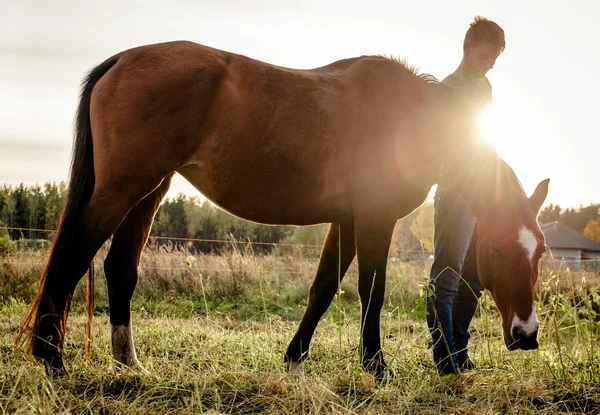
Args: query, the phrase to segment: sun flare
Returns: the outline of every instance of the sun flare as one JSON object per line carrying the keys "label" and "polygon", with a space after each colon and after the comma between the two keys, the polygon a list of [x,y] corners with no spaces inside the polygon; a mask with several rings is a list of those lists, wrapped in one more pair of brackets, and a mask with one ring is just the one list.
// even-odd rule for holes
{"label": "sun flare", "polygon": [[497,113],[497,105],[491,103],[483,112],[480,118],[479,123],[479,127],[483,138],[498,148],[498,145],[502,143],[500,131],[500,121],[499,117]]}
{"label": "sun flare", "polygon": [[518,153],[522,148],[522,140],[527,135],[527,131],[530,127],[527,122],[523,119],[523,113],[515,117],[514,111],[504,105],[494,102],[489,105],[482,113],[479,122],[479,128],[483,139],[494,145],[498,154],[509,163],[519,157]]}
{"label": "sun flare", "polygon": [[540,180],[550,176],[552,172],[551,168],[544,163],[544,159],[548,157],[548,153],[555,143],[554,136],[542,116],[536,109],[517,97],[510,97],[511,99],[496,99],[482,113],[479,122],[479,127],[482,138],[494,145],[499,156],[503,158],[514,170],[529,194],[535,189]]}

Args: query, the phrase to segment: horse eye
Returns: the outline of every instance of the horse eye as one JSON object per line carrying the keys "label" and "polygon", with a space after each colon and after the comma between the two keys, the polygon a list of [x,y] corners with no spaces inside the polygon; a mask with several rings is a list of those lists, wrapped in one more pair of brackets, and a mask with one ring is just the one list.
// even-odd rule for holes
{"label": "horse eye", "polygon": [[500,249],[499,245],[495,244],[492,244],[491,247],[492,253],[495,254],[500,254]]}

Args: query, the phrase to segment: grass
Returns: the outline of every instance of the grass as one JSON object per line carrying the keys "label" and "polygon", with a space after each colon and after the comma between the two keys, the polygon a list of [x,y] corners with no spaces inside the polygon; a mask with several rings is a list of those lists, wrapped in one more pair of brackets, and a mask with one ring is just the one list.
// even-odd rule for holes
{"label": "grass", "polygon": [[83,293],[79,287],[72,309],[65,346],[65,362],[70,375],[50,382],[39,365],[13,352],[12,345],[20,319],[34,290],[42,260],[37,252],[19,252],[0,260],[0,413],[73,414],[101,413],[246,414],[334,413],[387,414],[392,413],[517,414],[600,413],[600,320],[596,311],[598,274],[573,273],[565,269],[545,270],[538,285],[538,315],[541,322],[539,350],[508,352],[502,342],[499,317],[490,298],[485,295],[472,327],[471,353],[482,371],[441,378],[433,371],[421,292],[429,264],[390,262],[385,307],[381,321],[384,352],[392,373],[380,385],[360,367],[358,353],[359,335],[355,264],[316,331],[303,380],[287,376],[282,357],[303,313],[309,286],[316,267],[316,258],[289,252],[278,255],[256,256],[234,250],[218,255],[190,256],[186,249],[156,248],[149,249],[143,257],[141,278],[133,303],[135,344],[141,364],[151,373],[144,376],[114,367],[110,357],[106,291],[100,266],[105,250],[97,258],[93,356],[90,364],[86,363],[83,347],[84,334]]}

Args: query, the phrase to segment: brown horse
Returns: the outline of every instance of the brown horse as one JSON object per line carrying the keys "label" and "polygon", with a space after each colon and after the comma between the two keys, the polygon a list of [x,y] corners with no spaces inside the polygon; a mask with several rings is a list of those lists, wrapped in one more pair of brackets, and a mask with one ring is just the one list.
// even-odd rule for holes
{"label": "brown horse", "polygon": [[[36,298],[22,328],[20,340],[34,356],[43,359],[49,372],[63,372],[62,347],[72,293],[101,245],[112,235],[112,244],[104,265],[109,291],[112,354],[117,361],[129,366],[140,367],[134,349],[129,306],[138,278],[138,263],[156,212],[174,173],[179,172],[210,200],[235,215],[258,223],[303,225],[331,223],[303,319],[284,357],[291,365],[305,358],[315,327],[333,299],[339,282],[356,255],[358,259],[362,333],[361,356],[364,366],[380,375],[385,367],[380,344],[380,311],[383,306],[387,255],[395,222],[421,205],[433,184],[439,182],[471,201],[478,218],[480,275],[484,286],[491,291],[503,316],[506,343],[514,348],[534,337],[538,327],[533,311],[533,286],[537,273],[537,262],[546,244],[535,220],[547,192],[548,181],[542,182],[532,197],[528,199],[511,169],[494,154],[479,146],[470,108],[431,76],[418,74],[399,61],[378,56],[345,59],[310,71],[285,68],[189,42],[174,42],[134,48],[115,55],[91,71],[84,82],[76,120],[76,130],[67,201]],[[445,166],[443,179],[437,180],[440,167]]]}

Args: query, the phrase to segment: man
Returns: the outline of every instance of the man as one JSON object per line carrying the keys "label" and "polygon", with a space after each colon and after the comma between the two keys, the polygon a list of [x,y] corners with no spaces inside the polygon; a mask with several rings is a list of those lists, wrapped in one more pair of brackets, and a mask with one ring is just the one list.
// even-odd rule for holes
{"label": "man", "polygon": [[[434,199],[434,261],[432,265],[430,277],[430,288],[427,300],[427,322],[432,336],[434,361],[439,374],[444,375],[476,368],[469,355],[466,347],[470,336],[468,329],[477,307],[479,298],[483,290],[478,277],[475,258],[475,242],[472,238],[476,220],[465,201],[438,186]],[[480,16],[476,16],[465,36],[463,44],[463,58],[457,69],[441,82],[457,90],[455,91],[475,108],[476,114],[492,101],[492,90],[491,85],[485,75],[494,65],[497,58],[503,51],[505,47],[504,31],[494,22]],[[479,122],[476,116],[472,122]]]}

